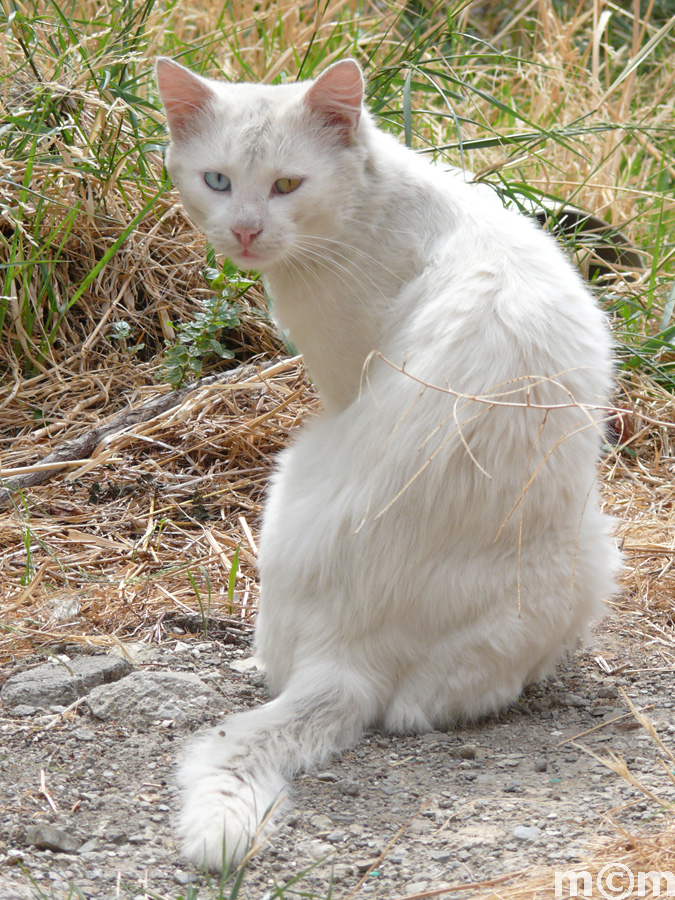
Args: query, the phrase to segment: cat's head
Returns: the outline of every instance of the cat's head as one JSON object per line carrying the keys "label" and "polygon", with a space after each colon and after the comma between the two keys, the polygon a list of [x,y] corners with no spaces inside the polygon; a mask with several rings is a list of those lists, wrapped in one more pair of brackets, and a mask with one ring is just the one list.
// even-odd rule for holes
{"label": "cat's head", "polygon": [[221,83],[203,78],[165,57],[156,62],[160,95],[166,111],[171,142],[167,155],[167,168],[178,187],[187,212],[217,250],[243,268],[268,272],[280,263],[298,259],[310,263],[348,220],[363,175],[363,78],[357,62],[347,59],[330,66],[315,81],[277,86]]}

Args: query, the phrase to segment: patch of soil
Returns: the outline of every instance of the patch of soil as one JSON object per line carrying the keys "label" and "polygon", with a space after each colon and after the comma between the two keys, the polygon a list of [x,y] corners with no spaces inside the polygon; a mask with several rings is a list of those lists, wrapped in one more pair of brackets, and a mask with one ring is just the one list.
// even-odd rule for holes
{"label": "patch of soil", "polygon": [[[581,747],[603,756],[609,750],[623,756],[630,768],[647,786],[662,783],[656,745],[630,714],[620,690],[647,713],[668,744],[673,733],[673,671],[649,648],[630,647],[617,618],[599,626],[595,651],[584,651],[562,664],[553,678],[528,689],[520,701],[500,716],[446,732],[411,736],[392,736],[374,732],[323,771],[303,775],[295,781],[292,803],[268,845],[249,863],[239,898],[275,897],[274,887],[298,879],[287,898],[303,891],[324,899],[333,883],[333,897],[403,898],[461,883],[473,884],[467,896],[485,891],[475,884],[533,866],[572,867],[587,856],[600,835],[617,833],[607,814],[613,810],[627,826],[644,827],[644,796]],[[3,799],[0,832],[0,898],[14,900],[41,896],[98,900],[157,894],[167,898],[219,896],[213,881],[180,860],[172,831],[178,800],[174,779],[175,762],[194,731],[194,719],[178,726],[170,719],[147,724],[147,716],[104,722],[93,718],[84,701],[66,713],[3,710],[0,719],[0,791]],[[132,646],[137,670],[192,673],[223,696],[226,708],[234,712],[264,701],[262,675],[245,664],[250,648],[209,640],[169,640],[155,648]],[[77,851],[40,849],[30,842],[36,825],[51,825],[84,841]],[[201,713],[199,728],[217,721],[208,709]],[[22,670],[44,659],[22,660]]]}

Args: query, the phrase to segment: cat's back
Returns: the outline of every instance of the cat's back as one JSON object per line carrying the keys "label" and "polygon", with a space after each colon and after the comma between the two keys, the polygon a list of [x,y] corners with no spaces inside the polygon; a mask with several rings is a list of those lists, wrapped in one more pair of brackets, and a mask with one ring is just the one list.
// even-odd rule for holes
{"label": "cat's back", "polygon": [[[574,307],[585,313],[596,304],[568,256],[551,235],[543,230],[536,220],[504,205],[496,190],[485,184],[467,182],[462,172],[433,162],[402,146],[391,136],[375,129],[370,133],[371,157],[377,160],[369,201],[385,211],[377,223],[383,238],[388,232],[408,233],[416,249],[420,245],[412,239],[419,237],[422,248],[422,263],[419,271],[424,280],[428,299],[441,295],[446,285],[457,285],[452,303],[455,313],[470,308],[475,316],[492,311],[508,319],[510,311],[513,315],[557,314],[551,307]],[[386,257],[388,243],[383,240],[377,252]],[[397,242],[393,249],[401,252]]]}
{"label": "cat's back", "polygon": [[610,388],[611,344],[605,316],[563,248],[530,217],[504,207],[498,196],[485,186],[466,183],[459,174],[416,160],[407,175],[417,179],[422,205],[419,223],[425,233],[423,261],[419,273],[404,286],[400,296],[400,318],[395,324],[389,344],[399,358],[422,360],[425,376],[443,376],[453,356],[458,363],[464,359],[464,369],[483,369],[486,388],[491,377],[516,377],[528,374],[550,374],[577,367],[594,370],[600,396]]}

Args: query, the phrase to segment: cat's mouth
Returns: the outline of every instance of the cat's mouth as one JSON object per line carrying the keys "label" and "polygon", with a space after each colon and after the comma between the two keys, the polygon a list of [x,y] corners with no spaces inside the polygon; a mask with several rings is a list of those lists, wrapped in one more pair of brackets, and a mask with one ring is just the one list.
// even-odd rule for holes
{"label": "cat's mouth", "polygon": [[234,262],[239,268],[246,269],[253,269],[258,267],[263,261],[264,255],[257,253],[250,248],[243,248],[239,247],[236,249],[229,247],[215,245],[218,252],[222,253]]}
{"label": "cat's mouth", "polygon": [[254,270],[259,271],[271,263],[274,253],[270,253],[266,248],[260,248],[253,246],[242,247],[241,245],[234,247],[230,244],[219,240],[214,236],[212,243],[216,252],[227,256],[235,265],[244,270]]}
{"label": "cat's mouth", "polygon": [[245,269],[261,271],[273,264],[276,257],[275,253],[266,250],[248,247],[246,248],[238,247],[236,250],[230,249],[224,253],[240,268]]}

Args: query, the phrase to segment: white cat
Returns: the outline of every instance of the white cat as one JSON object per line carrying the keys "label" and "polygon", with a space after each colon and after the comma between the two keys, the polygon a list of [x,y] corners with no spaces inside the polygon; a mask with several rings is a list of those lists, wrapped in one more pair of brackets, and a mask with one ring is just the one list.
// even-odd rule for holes
{"label": "white cat", "polygon": [[432,165],[377,129],[363,105],[363,75],[354,60],[338,61],[313,82],[273,86],[219,83],[196,76],[169,59],[159,59],[157,72],[171,137],[166,163],[190,216],[220,254],[266,275],[277,323],[301,350],[326,408],[281,455],[269,492],[260,544],[261,598],[256,630],[256,651],[264,661],[272,702],[228,720],[191,746],[182,768],[184,799],[180,830],[186,857],[212,869],[239,862],[295,773],[352,744],[373,724],[395,732],[439,728],[501,709],[516,699],[524,685],[545,675],[603,610],[602,600],[612,593],[619,557],[606,517],[598,509],[596,465],[602,440],[601,420],[612,388],[611,346],[604,317],[559,247],[529,219],[504,210],[498,202]]}

